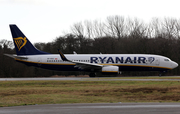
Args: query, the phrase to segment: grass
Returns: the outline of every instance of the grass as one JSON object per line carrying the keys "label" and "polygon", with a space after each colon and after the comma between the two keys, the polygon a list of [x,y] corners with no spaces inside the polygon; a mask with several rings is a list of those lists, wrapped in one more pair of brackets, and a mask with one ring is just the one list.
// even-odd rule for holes
{"label": "grass", "polygon": [[180,102],[180,82],[176,81],[0,81],[0,107],[9,106],[31,105],[38,104],[48,104],[69,103],[99,103],[106,102],[104,103],[127,102]]}

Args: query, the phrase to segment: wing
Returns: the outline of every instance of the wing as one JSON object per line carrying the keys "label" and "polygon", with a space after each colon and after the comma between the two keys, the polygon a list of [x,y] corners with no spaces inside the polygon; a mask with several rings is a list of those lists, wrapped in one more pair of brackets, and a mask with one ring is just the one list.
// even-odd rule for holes
{"label": "wing", "polygon": [[63,53],[58,49],[58,51],[62,60],[65,61],[72,62],[70,63],[74,63],[77,65],[74,67],[77,67],[81,69],[100,69],[104,66],[102,65],[97,64],[86,62],[72,61],[67,59]]}
{"label": "wing", "polygon": [[85,62],[71,61],[71,62],[76,64],[75,68],[76,67],[83,69],[100,69],[104,66],[102,65],[96,64]]}

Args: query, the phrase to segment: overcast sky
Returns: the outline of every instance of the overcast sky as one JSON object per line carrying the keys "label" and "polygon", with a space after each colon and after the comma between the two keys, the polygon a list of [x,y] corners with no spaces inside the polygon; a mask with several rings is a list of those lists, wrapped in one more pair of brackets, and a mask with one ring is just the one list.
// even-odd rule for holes
{"label": "overcast sky", "polygon": [[167,17],[173,18],[180,19],[180,0],[0,0],[0,40],[5,39],[12,41],[12,38],[9,27],[9,24],[16,24],[22,31],[25,35],[32,43],[41,42],[50,42],[54,39],[59,36],[64,35],[64,33],[69,31],[71,26],[75,23],[87,20],[91,21],[96,20],[105,20],[109,16],[119,15],[121,16],[133,18],[136,17],[147,22],[148,22],[154,17],[162,18]]}

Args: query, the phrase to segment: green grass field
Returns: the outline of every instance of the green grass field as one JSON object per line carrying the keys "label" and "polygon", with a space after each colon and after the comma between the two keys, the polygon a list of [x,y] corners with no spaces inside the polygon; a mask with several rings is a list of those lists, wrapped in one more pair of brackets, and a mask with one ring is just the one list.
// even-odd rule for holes
{"label": "green grass field", "polygon": [[0,107],[9,106],[30,105],[39,104],[43,104],[76,103],[105,103],[128,102],[180,102],[180,82],[176,81],[0,81]]}

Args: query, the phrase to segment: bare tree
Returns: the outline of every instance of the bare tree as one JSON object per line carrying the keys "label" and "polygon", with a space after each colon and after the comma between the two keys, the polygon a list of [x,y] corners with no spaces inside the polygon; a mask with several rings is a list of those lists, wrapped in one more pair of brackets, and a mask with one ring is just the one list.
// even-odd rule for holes
{"label": "bare tree", "polygon": [[152,18],[152,20],[150,24],[152,28],[152,35],[154,38],[161,37],[162,37],[162,20],[161,20],[157,18]]}
{"label": "bare tree", "polygon": [[80,23],[75,23],[71,28],[72,33],[75,35],[79,36],[84,37],[84,27],[82,23],[83,22],[78,22]]}
{"label": "bare tree", "polygon": [[180,38],[180,20],[177,20],[177,22],[175,26],[177,31],[176,30],[176,35],[179,40]]}
{"label": "bare tree", "polygon": [[128,33],[130,37],[135,37],[133,38],[137,37],[135,38],[140,37],[146,37],[146,32],[147,28],[144,23],[144,22],[139,20],[139,19],[136,18],[132,19],[129,18],[128,20],[127,27],[127,35]]}
{"label": "bare tree", "polygon": [[119,39],[123,37],[125,32],[125,21],[124,17],[120,16],[116,16],[118,15],[114,16],[107,17],[107,24],[105,24],[106,26],[106,34],[109,36],[113,37],[117,37]]}
{"label": "bare tree", "polygon": [[92,22],[85,20],[87,21],[84,21],[85,29],[87,38],[88,37],[89,38],[93,38],[93,33]]}
{"label": "bare tree", "polygon": [[162,27],[163,31],[163,37],[168,38],[177,38],[177,34],[178,33],[177,29],[178,31],[177,26],[177,20],[175,19],[169,18],[165,18],[163,24],[163,29]]}
{"label": "bare tree", "polygon": [[93,22],[93,34],[94,38],[102,37],[106,35],[104,31],[106,31],[103,29],[105,29],[104,25],[105,24],[100,21],[96,20],[94,21]]}

